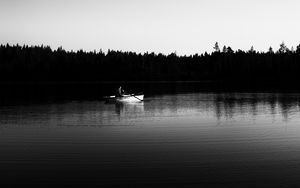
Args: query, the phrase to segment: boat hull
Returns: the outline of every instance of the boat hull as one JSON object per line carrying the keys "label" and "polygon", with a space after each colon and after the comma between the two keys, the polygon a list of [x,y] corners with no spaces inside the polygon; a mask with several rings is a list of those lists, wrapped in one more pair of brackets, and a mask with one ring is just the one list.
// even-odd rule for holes
{"label": "boat hull", "polygon": [[127,103],[136,102],[140,102],[144,100],[144,95],[124,95],[121,97],[111,96],[105,97],[107,103],[108,102],[129,102]]}

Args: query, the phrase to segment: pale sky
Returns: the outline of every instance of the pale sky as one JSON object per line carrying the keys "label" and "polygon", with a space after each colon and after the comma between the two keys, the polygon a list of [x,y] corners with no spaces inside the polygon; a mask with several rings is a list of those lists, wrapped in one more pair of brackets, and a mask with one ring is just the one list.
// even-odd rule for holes
{"label": "pale sky", "polygon": [[176,51],[179,55],[209,52],[213,50],[214,43],[218,41],[220,46],[228,45],[235,49],[249,50],[252,44],[256,50],[265,51],[271,46],[277,51],[279,44],[284,41],[288,47],[300,45],[300,0],[0,0],[0,43],[38,45],[48,45],[55,49],[60,46],[67,50],[75,50],[82,49],[86,51],[101,50],[106,51],[108,49],[139,52],[159,52],[167,54]]}

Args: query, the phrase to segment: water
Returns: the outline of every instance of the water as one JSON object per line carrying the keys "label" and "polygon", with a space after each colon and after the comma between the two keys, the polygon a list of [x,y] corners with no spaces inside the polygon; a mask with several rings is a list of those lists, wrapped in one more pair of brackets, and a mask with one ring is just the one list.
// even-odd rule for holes
{"label": "water", "polygon": [[133,104],[124,104],[106,103],[100,99],[64,101],[59,102],[7,104],[0,106],[0,185],[32,185],[46,187],[62,186],[101,187],[172,187],[176,185],[187,187],[277,187],[300,186],[300,93],[279,93],[189,92],[173,94],[146,95],[144,102]]}

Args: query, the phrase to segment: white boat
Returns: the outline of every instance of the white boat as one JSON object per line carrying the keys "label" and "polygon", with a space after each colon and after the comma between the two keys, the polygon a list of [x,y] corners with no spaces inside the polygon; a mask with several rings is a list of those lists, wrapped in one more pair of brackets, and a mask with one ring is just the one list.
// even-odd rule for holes
{"label": "white boat", "polygon": [[141,94],[137,95],[131,94],[128,94],[124,95],[120,96],[122,97],[110,96],[105,98],[108,99],[107,101],[125,102],[140,102],[144,100],[144,95]]}
{"label": "white boat", "polygon": [[124,95],[121,97],[115,97],[116,101],[123,102],[139,102],[143,101],[144,97],[144,95]]}

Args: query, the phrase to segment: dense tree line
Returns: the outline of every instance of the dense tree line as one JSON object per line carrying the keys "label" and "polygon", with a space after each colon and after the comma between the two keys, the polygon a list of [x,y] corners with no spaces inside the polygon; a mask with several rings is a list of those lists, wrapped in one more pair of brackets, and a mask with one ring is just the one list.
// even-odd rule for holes
{"label": "dense tree line", "polygon": [[214,47],[214,52],[187,56],[179,56],[174,53],[168,55],[151,53],[139,54],[141,53],[114,51],[110,50],[106,53],[101,51],[87,52],[82,51],[72,52],[66,51],[61,48],[54,50],[47,46],[38,46],[0,45],[0,82],[90,82],[113,81],[219,81],[242,82],[246,81],[255,82],[291,82],[298,81],[300,77],[300,45],[295,49],[288,49],[284,43],[280,44],[279,48],[275,53],[271,47],[267,52],[256,52],[253,47],[248,51],[239,50],[235,51],[230,47],[224,46],[221,50],[217,42]]}

